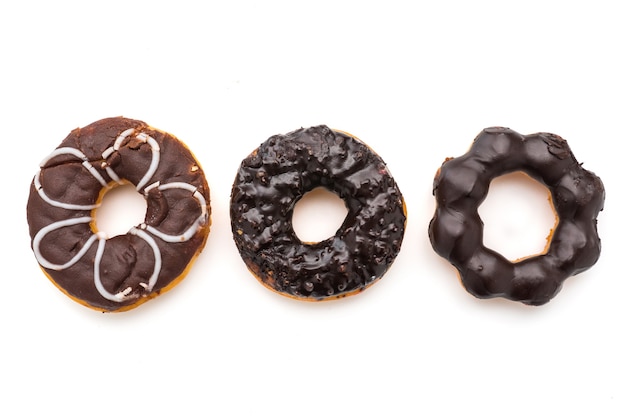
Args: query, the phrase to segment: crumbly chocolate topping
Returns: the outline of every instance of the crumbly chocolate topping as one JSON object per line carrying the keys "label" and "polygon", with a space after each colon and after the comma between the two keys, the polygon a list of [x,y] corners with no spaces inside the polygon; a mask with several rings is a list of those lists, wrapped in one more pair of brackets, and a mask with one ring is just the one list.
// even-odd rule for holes
{"label": "crumbly chocolate topping", "polygon": [[[305,300],[321,300],[343,296],[363,290],[382,276],[392,264],[400,249],[404,233],[406,218],[403,197],[383,160],[363,143],[351,136],[322,126],[318,126],[271,137],[242,161],[232,189],[230,214],[234,240],[246,265],[266,286],[282,294]],[[321,186],[337,194],[346,204],[349,213],[333,237],[317,243],[307,243],[300,241],[293,229],[292,216],[295,205],[307,192]]]}

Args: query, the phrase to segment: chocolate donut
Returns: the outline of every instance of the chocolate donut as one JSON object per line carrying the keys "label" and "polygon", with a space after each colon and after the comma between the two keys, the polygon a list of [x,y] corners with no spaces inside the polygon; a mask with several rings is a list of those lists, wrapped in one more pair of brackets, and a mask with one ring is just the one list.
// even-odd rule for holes
{"label": "chocolate donut", "polygon": [[[280,294],[301,300],[319,301],[342,297],[362,291],[383,276],[398,254],[404,234],[406,213],[403,197],[383,160],[362,142],[350,135],[321,125],[271,137],[242,161],[232,188],[230,214],[234,240],[244,262],[261,283]],[[346,204],[348,214],[334,236],[317,243],[302,242],[293,230],[292,216],[295,205],[305,194],[318,187],[323,187],[337,194]]]}
{"label": "chocolate donut", "polygon": [[[565,140],[557,135],[546,133],[522,135],[507,128],[493,127],[484,130],[477,136],[468,152],[463,156],[445,160],[433,181],[437,207],[429,228],[429,236],[434,250],[456,268],[467,291],[479,298],[501,297],[531,305],[541,305],[552,299],[559,291],[565,279],[588,269],[598,261],[601,247],[596,225],[598,213],[603,209],[605,193],[601,180],[578,163]],[[546,186],[550,193],[551,202],[558,219],[543,253],[511,262],[495,251],[483,245],[483,224],[477,209],[487,195],[490,183],[495,177],[515,171],[522,171]]]}
{"label": "chocolate donut", "polygon": [[[83,128],[72,131],[51,154],[44,159],[32,182],[27,208],[27,216],[34,254],[44,272],[55,285],[74,300],[94,309],[104,311],[123,311],[131,309],[169,289],[181,280],[205,244],[209,232],[210,212],[209,188],[200,165],[186,146],[173,136],[155,129],[140,121],[117,117],[100,120]],[[109,238],[97,229],[95,215],[105,193],[117,185],[131,183],[147,200],[145,221],[125,234]]]}

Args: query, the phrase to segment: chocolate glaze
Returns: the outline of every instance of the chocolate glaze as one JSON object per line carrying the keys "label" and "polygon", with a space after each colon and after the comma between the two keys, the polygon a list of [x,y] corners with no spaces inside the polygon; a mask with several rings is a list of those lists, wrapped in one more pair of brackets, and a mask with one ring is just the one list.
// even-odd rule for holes
{"label": "chocolate glaze", "polygon": [[[458,270],[462,283],[469,292],[479,298],[502,297],[532,305],[543,305],[557,294],[566,278],[584,271],[596,263],[600,254],[600,241],[596,226],[596,217],[603,208],[605,193],[601,180],[578,163],[565,140],[555,134],[541,133],[522,135],[506,128],[494,127],[483,130],[477,137],[468,152],[461,157],[445,160],[434,181],[434,193],[437,205],[435,213],[429,227],[429,236],[434,250],[452,264]],[[558,221],[545,253],[511,262],[495,251],[483,246],[483,224],[477,209],[487,195],[490,183],[495,177],[514,171],[522,171],[545,185],[549,190]]]}
{"label": "chocolate glaze", "polygon": [[[231,197],[231,223],[234,240],[246,265],[263,284],[281,294],[305,300],[321,300],[340,297],[363,290],[382,276],[390,266],[399,252],[404,233],[406,218],[402,195],[382,159],[357,139],[324,126],[318,126],[271,137],[243,160],[233,185]],[[317,243],[304,243],[296,236],[292,224],[292,215],[295,204],[308,192],[318,187],[324,187],[342,198],[348,210],[346,218],[333,237]]]}
{"label": "chocolate glaze", "polygon": [[[136,186],[150,167],[153,151],[148,144],[137,140],[138,133],[145,133],[155,139],[160,148],[160,162],[149,182],[138,191],[143,195],[146,187],[158,181],[162,184],[180,182],[192,185],[206,199],[207,208],[206,217],[194,235],[188,241],[169,243],[153,235],[161,255],[162,265],[156,283],[150,292],[145,288],[148,280],[155,270],[155,252],[146,241],[130,233],[107,239],[100,268],[101,282],[107,291],[114,293],[130,287],[130,292],[123,301],[112,301],[103,297],[94,284],[94,262],[98,244],[93,244],[82,258],[71,267],[61,270],[43,269],[55,284],[74,299],[93,308],[105,311],[125,310],[159,294],[183,274],[187,266],[204,246],[209,229],[210,204],[208,186],[202,170],[190,151],[172,135],[154,129],[140,121],[119,117],[101,120],[81,129],[76,129],[58,146],[78,149],[109,184],[113,181],[104,168],[108,164],[120,178]],[[54,200],[74,204],[89,205],[98,202],[104,187],[82,164],[82,160],[70,155],[59,155],[49,160],[38,174],[45,193]],[[190,191],[179,189],[160,190],[153,187],[147,194],[147,209],[144,228],[149,225],[164,233],[174,235],[182,233],[202,216],[200,205]],[[40,246],[41,254],[52,263],[63,264],[76,255],[94,233],[89,222],[58,229],[46,235]],[[31,239],[44,227],[65,219],[95,216],[93,210],[73,210],[52,206],[42,198],[32,182],[27,208],[27,219],[29,224]],[[112,146],[118,136],[130,127],[136,130],[119,150],[114,152],[105,160],[102,153]]]}

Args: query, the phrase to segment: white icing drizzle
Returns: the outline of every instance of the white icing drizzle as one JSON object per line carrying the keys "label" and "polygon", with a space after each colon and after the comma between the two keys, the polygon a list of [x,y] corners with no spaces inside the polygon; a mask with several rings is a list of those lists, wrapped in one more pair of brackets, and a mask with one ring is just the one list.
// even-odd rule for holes
{"label": "white icing drizzle", "polygon": [[92,222],[92,217],[82,217],[58,221],[47,226],[38,231],[33,240],[33,250],[38,261],[44,268],[55,270],[62,270],[70,267],[80,260],[91,246],[97,237],[95,234],[90,237],[80,250],[74,257],[64,264],[54,264],[48,261],[40,252],[40,244],[43,238],[50,232],[65,227],[80,224]]}
{"label": "white icing drizzle", "polygon": [[[137,139],[145,143],[147,143],[151,146],[152,154],[151,163],[147,171],[135,187],[138,191],[145,186],[152,177],[154,173],[157,169],[160,161],[160,147],[154,138],[140,131],[136,136]],[[113,146],[106,149],[102,155],[105,160],[113,153],[119,150],[122,145],[131,134],[135,132],[135,128],[129,128],[120,134],[115,141]],[[109,165],[105,165],[105,168],[109,176],[115,181],[119,183],[124,183]]]}
{"label": "white icing drizzle", "polygon": [[78,205],[61,202],[50,198],[44,191],[40,179],[41,169],[52,159],[57,156],[67,154],[72,155],[84,161],[81,164],[87,169],[89,173],[97,179],[103,187],[108,187],[108,184],[95,168],[91,164],[83,153],[77,149],[69,147],[63,147],[55,150],[40,163],[40,168],[34,178],[34,183],[35,187],[42,199],[52,206],[58,207],[71,210],[91,210],[98,207],[100,205]]}
{"label": "white icing drizzle", "polygon": [[201,213],[191,226],[186,231],[179,235],[169,235],[161,232],[155,228],[144,223],[140,227],[144,229],[163,240],[169,243],[184,242],[192,238],[200,227],[206,223],[207,217],[207,206],[206,201],[202,194],[197,191],[197,187],[187,183],[181,182],[175,182],[164,184],[160,184],[159,182],[155,182],[146,188],[146,196],[148,191],[156,187],[160,190],[164,190],[176,188],[190,191],[199,204],[201,209]]}
{"label": "white icing drizzle", "polygon": [[158,279],[162,264],[162,260],[160,250],[154,239],[149,235],[143,231],[136,228],[133,228],[128,232],[139,237],[145,240],[149,245],[152,249],[154,254],[155,259],[155,263],[153,273],[148,281],[147,287],[143,287],[151,292]]}
{"label": "white icing drizzle", "polygon": [[[33,250],[38,261],[42,267],[53,270],[64,270],[76,264],[98,239],[98,245],[94,262],[94,284],[101,296],[113,302],[122,302],[128,299],[132,291],[130,286],[114,294],[108,291],[101,282],[100,266],[108,237],[102,232],[91,235],[80,250],[70,260],[63,264],[55,264],[47,260],[40,251],[40,245],[45,236],[51,232],[62,228],[80,224],[90,223],[94,218],[87,216],[58,221],[42,228],[38,231],[33,240]],[[132,228],[129,233],[143,239],[151,248],[154,254],[154,268],[147,284],[143,283],[138,284],[149,292],[153,289],[157,282],[162,266],[162,256],[158,246],[151,234],[168,243],[185,242],[192,238],[201,226],[206,224],[208,216],[206,200],[196,187],[190,184],[182,182],[175,182],[164,184],[157,181],[145,187],[144,192],[146,196],[150,190],[157,188],[162,191],[176,188],[190,191],[198,203],[201,209],[201,214],[187,230],[179,235],[168,235],[151,226],[142,223],[139,228]],[[50,160],[58,155],[67,154],[72,155],[82,160],[82,165],[106,188],[110,187],[108,183],[93,166],[82,152],[77,149],[69,147],[63,147],[55,150],[40,163],[40,168],[34,177],[34,185],[42,199],[50,205],[70,210],[94,210],[100,204],[88,205],[80,205],[61,202],[50,198],[44,191],[40,179],[41,171]],[[142,189],[150,180],[158,168],[160,161],[160,147],[157,141],[147,134],[141,132],[135,135],[137,139],[150,145],[152,152],[151,163],[143,177],[136,186],[137,191]],[[116,139],[113,145],[105,150],[102,154],[104,160],[120,149],[128,137],[135,133],[135,129],[131,128],[122,132]],[[117,183],[124,182],[107,163],[103,162],[101,167],[105,169],[110,178]]]}
{"label": "white icing drizzle", "polygon": [[[97,289],[103,297],[111,301],[118,302],[122,302],[129,298],[129,294],[132,292],[132,288],[128,287],[114,294],[104,288],[100,276],[100,266],[104,251],[106,242],[106,238],[98,237],[99,242],[94,262],[94,282]],[[155,257],[153,272],[148,281],[147,285],[143,283],[139,284],[150,293],[158,279],[162,264],[160,249],[152,237],[140,230],[133,228],[128,233],[138,236],[146,241],[153,251]]]}
{"label": "white icing drizzle", "polygon": [[100,278],[100,265],[103,254],[105,249],[106,239],[99,239],[98,245],[94,262],[94,282],[97,289],[100,294],[105,298],[111,301],[118,302],[124,301],[125,295],[123,292],[113,294],[106,290],[103,285]]}

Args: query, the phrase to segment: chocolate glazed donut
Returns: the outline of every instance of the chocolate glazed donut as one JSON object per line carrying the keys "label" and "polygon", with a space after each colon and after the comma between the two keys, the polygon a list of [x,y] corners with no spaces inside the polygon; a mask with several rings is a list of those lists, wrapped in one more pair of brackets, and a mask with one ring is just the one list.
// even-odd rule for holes
{"label": "chocolate glazed donut", "polygon": [[[539,133],[525,136],[506,128],[494,127],[483,130],[474,141],[469,151],[463,156],[446,160],[435,177],[433,192],[438,206],[429,227],[429,237],[435,251],[450,262],[459,272],[461,280],[467,291],[479,298],[501,297],[531,305],[542,305],[554,297],[559,291],[565,279],[586,270],[596,263],[600,254],[600,240],[597,232],[596,219],[603,206],[605,194],[601,180],[578,163],[565,140],[555,134]],[[514,171],[522,171],[543,184],[549,189],[552,203],[557,216],[557,224],[543,253],[511,262],[495,251],[483,246],[483,224],[478,214],[478,207],[487,195],[491,179]]]}
{"label": "chocolate glazed donut", "polygon": [[[172,135],[157,130],[140,121],[118,117],[98,121],[84,128],[74,130],[42,163],[32,182],[27,209],[33,251],[44,272],[56,286],[76,301],[94,309],[104,311],[123,311],[134,307],[172,287],[181,279],[204,246],[209,230],[210,207],[208,186],[202,170],[190,151]],[[147,200],[147,210],[144,222],[124,235],[109,238],[95,227],[95,214],[104,194],[111,188],[124,183],[131,183]]]}
{"label": "chocolate glazed donut", "polygon": [[[255,276],[267,287],[283,295],[302,300],[316,301],[342,297],[362,291],[381,277],[391,265],[400,250],[406,219],[403,197],[382,159],[360,141],[349,135],[321,125],[271,137],[243,160],[233,185],[231,197],[231,223],[234,240],[244,262]],[[317,243],[304,243],[296,236],[292,224],[292,215],[295,204],[308,192],[318,187],[324,187],[338,195],[346,204],[349,213],[333,237]]]}

